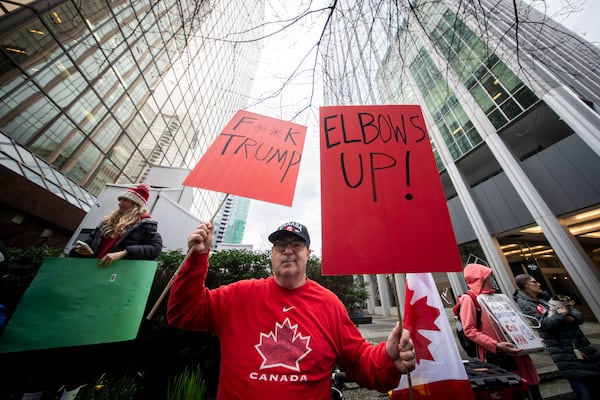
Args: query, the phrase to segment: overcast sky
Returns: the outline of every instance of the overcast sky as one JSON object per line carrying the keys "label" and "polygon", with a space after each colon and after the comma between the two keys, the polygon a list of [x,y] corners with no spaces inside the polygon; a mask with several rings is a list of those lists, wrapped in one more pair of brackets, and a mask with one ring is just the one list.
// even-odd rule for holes
{"label": "overcast sky", "polygon": [[[292,208],[255,200],[251,202],[243,243],[253,245],[254,250],[265,250],[271,247],[267,239],[268,235],[282,223],[293,220],[305,224],[311,236],[311,246],[314,255],[321,257],[321,228],[319,146],[318,112],[315,108],[312,113],[306,113],[293,122],[307,126],[307,134]],[[263,97],[268,93],[281,87],[282,81],[291,75],[301,62],[301,58],[305,56],[315,44],[324,22],[317,20],[305,22],[302,27],[297,27],[294,35],[285,40],[278,36],[266,43],[263,53],[263,58],[256,81],[254,97]],[[600,43],[600,24],[596,20],[600,14],[600,0],[548,0],[548,15],[591,42]],[[253,105],[246,110],[276,118],[291,120],[298,109],[298,103],[307,104],[306,98],[311,95],[311,71],[314,61],[314,53],[305,61],[297,76],[283,94],[267,104]],[[287,1],[286,5],[276,12],[281,16],[297,15],[297,10],[292,9]],[[321,88],[317,87],[314,92],[313,105],[318,107],[322,103]],[[536,0],[531,3],[542,5],[542,0]],[[568,12],[564,10],[579,10]]]}

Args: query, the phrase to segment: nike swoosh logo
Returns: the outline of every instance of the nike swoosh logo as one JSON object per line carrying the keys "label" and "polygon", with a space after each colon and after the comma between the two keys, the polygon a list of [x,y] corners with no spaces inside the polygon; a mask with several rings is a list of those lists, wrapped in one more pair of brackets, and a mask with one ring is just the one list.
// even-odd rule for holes
{"label": "nike swoosh logo", "polygon": [[283,307],[283,311],[284,313],[289,311],[295,308],[295,306],[290,306],[292,307]]}

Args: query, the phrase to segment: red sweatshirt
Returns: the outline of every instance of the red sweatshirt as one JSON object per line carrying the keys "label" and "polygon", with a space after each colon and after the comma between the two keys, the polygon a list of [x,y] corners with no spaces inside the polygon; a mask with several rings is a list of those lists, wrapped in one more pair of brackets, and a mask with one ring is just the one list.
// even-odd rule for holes
{"label": "red sweatshirt", "polygon": [[399,385],[400,374],[387,354],[384,342],[374,345],[367,343],[350,319],[344,306],[334,293],[311,280],[298,289],[286,289],[279,286],[273,278],[245,280],[211,290],[203,286],[208,270],[208,254],[192,253],[174,280],[170,292],[167,314],[169,323],[182,329],[217,332],[221,346],[221,360],[218,399],[272,399],[301,400],[330,399],[331,372],[336,364],[354,381],[365,387],[385,392]]}

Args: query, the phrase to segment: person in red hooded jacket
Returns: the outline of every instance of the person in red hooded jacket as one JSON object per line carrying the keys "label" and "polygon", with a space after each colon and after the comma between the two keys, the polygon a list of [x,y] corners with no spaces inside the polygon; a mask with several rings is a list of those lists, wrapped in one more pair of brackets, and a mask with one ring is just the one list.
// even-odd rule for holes
{"label": "person in red hooded jacket", "polygon": [[[503,340],[496,332],[493,323],[485,312],[481,312],[481,321],[478,327],[477,318],[477,310],[480,306],[474,302],[470,296],[461,296],[461,303],[460,318],[462,322],[465,335],[477,344],[478,359],[485,362],[496,363],[490,360],[503,353],[512,357],[511,366],[503,367],[518,375],[527,382],[529,389],[529,397],[533,400],[543,400],[539,388],[540,379],[533,361],[529,355],[520,355],[521,350],[512,343]],[[463,273],[469,290],[477,296],[481,294],[490,294],[495,293],[492,268],[478,264],[468,264],[464,269]]]}

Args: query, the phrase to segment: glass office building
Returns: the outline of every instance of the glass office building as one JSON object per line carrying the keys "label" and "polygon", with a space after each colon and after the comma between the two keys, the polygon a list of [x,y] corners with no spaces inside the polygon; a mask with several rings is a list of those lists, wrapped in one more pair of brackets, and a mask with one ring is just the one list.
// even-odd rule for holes
{"label": "glass office building", "polygon": [[[259,42],[255,41],[263,32],[257,28],[264,17],[264,0],[242,2],[97,0],[51,1],[0,1],[0,178],[3,188],[0,198],[0,240],[11,246],[34,244],[64,245],[106,184],[131,184],[143,182],[152,165],[191,169],[236,111],[245,107],[260,52]],[[220,201],[220,193],[198,190],[192,212],[199,215],[212,213]]]}
{"label": "glass office building", "polygon": [[250,199],[232,195],[228,195],[223,205],[218,212],[215,219],[215,241],[213,248],[217,248],[222,244],[242,244],[246,225],[247,216],[249,211]]}
{"label": "glass office building", "polygon": [[[500,290],[510,295],[514,289],[514,275],[526,272],[535,276],[550,292],[570,294],[589,317],[600,318],[600,201],[600,96],[600,50],[525,3],[508,1],[464,2],[445,0],[436,2],[415,2],[410,8],[400,3],[367,2],[352,4],[336,13],[323,43],[325,72],[325,101],[327,105],[362,104],[418,104],[422,107],[463,263],[478,262],[492,266]],[[372,286],[371,308],[382,306],[384,315],[394,300],[387,293],[391,286],[384,277],[366,277]],[[462,275],[453,273],[436,276],[439,289],[462,293],[466,288]],[[520,23],[515,24],[515,9]],[[435,238],[435,226],[430,233]]]}

